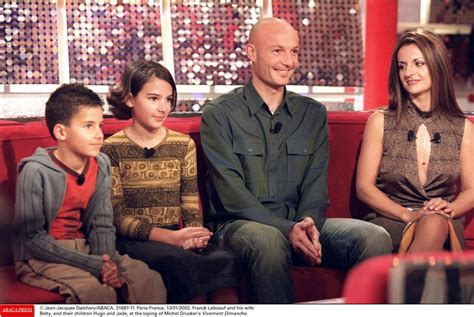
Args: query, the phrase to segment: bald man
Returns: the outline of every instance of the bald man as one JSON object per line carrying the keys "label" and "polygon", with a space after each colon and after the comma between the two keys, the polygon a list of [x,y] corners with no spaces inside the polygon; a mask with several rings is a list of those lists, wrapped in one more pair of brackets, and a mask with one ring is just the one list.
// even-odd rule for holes
{"label": "bald man", "polygon": [[299,39],[297,31],[284,20],[269,18],[260,21],[251,30],[246,50],[251,63],[252,76],[246,85],[216,99],[206,105],[202,114],[201,137],[209,171],[208,189],[212,218],[216,226],[215,237],[220,244],[233,250],[241,259],[250,275],[250,292],[253,303],[292,303],[294,299],[291,272],[293,265],[321,265],[347,269],[369,257],[391,252],[391,238],[384,229],[369,223],[353,219],[326,219],[326,211],[329,205],[327,184],[328,148],[326,113],[325,107],[315,100],[290,92],[285,88],[298,65]]}

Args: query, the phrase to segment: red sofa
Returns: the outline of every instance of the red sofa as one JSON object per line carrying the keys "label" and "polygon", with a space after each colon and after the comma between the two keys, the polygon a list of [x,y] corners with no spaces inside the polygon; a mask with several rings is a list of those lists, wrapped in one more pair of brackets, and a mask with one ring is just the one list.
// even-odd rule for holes
{"label": "red sofa", "polygon": [[[330,157],[329,176],[328,182],[331,205],[328,211],[328,217],[360,218],[364,216],[361,202],[357,199],[355,191],[355,172],[363,130],[370,112],[328,112]],[[16,166],[21,158],[31,155],[38,146],[50,146],[54,144],[45,125],[40,122],[22,123],[9,123],[4,125],[0,123],[0,190],[6,195],[7,201],[6,207],[0,210],[0,224],[6,223],[6,229],[11,221],[15,191],[16,173]],[[293,278],[296,294],[296,300],[300,302],[340,297],[342,294],[346,273],[339,270],[319,267],[311,268],[296,267],[293,271]],[[25,285],[15,279],[11,256],[11,252],[5,252],[0,259],[0,302],[11,303],[54,303],[63,302],[63,298],[55,294]],[[207,208],[207,195],[204,187],[206,168],[200,140],[200,117],[173,117],[168,119],[165,125],[169,128],[180,132],[189,134],[195,141],[197,146],[199,188],[205,217]],[[131,122],[107,118],[104,125],[104,133],[106,137],[125,127]],[[471,211],[466,218],[465,229],[468,248],[474,249],[474,223]],[[247,302],[245,288],[242,288],[241,301]],[[474,122],[474,115],[469,118]],[[4,247],[0,250],[10,250]]]}

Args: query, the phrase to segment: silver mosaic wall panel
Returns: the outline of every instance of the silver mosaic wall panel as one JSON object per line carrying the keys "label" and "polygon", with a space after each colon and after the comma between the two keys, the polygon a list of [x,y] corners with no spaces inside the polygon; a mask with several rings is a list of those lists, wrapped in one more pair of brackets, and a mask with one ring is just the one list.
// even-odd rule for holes
{"label": "silver mosaic wall panel", "polygon": [[178,84],[209,85],[240,85],[245,83],[250,74],[249,63],[244,51],[244,48],[251,26],[259,20],[260,8],[256,6],[255,1],[215,1],[174,1],[171,6],[174,57],[176,80]]}
{"label": "silver mosaic wall panel", "polygon": [[162,43],[159,1],[114,1],[90,0],[88,4],[78,0],[67,0],[68,35],[70,78],[72,82],[97,85],[113,85],[119,80],[126,64],[140,58],[162,62]]}
{"label": "silver mosaic wall panel", "polygon": [[59,82],[58,65],[58,54],[56,10],[56,5],[54,1],[8,1],[0,0],[0,84],[54,84]]}
{"label": "silver mosaic wall panel", "polygon": [[286,19],[299,31],[301,48],[299,69],[292,79],[292,84],[297,85],[322,86],[336,86],[363,87],[363,45],[361,23],[361,9],[359,0],[317,0],[289,1],[273,0],[273,16]]}
{"label": "silver mosaic wall panel", "polygon": [[474,25],[474,2],[471,0],[431,0],[430,15],[430,23],[442,23],[461,24],[465,24]]}

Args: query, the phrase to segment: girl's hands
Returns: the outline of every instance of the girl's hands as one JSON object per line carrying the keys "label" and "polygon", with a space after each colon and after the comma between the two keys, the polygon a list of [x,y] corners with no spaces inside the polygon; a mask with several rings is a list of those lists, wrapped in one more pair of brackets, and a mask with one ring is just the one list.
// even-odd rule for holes
{"label": "girl's hands", "polygon": [[191,249],[202,249],[206,247],[213,233],[206,228],[202,227],[187,227],[173,232],[173,237],[174,245],[181,247],[186,250]]}
{"label": "girl's hands", "polygon": [[207,247],[210,237],[205,237],[201,238],[192,238],[185,241],[183,245],[183,249],[188,250],[192,250],[196,249],[197,250],[201,250]]}

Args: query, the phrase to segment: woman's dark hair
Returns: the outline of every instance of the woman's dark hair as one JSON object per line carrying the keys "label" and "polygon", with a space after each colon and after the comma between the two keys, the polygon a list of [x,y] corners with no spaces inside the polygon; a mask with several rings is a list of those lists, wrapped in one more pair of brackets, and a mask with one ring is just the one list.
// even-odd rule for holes
{"label": "woman's dark hair", "polygon": [[122,75],[120,84],[116,87],[110,89],[107,99],[111,112],[119,119],[126,120],[132,118],[132,112],[131,108],[127,106],[126,101],[132,96],[136,96],[147,82],[154,77],[165,81],[171,85],[173,92],[171,107],[171,112],[175,109],[177,101],[177,91],[175,82],[170,72],[163,66],[157,62],[142,60],[137,60],[127,65]]}
{"label": "woman's dark hair", "polygon": [[389,109],[395,111],[397,115],[397,121],[401,118],[406,109],[409,99],[409,95],[403,86],[399,76],[398,56],[399,49],[407,45],[413,44],[417,46],[421,52],[425,60],[432,81],[431,94],[431,110],[448,116],[461,117],[465,116],[457,103],[452,82],[452,68],[446,47],[440,37],[429,31],[422,29],[418,29],[413,31],[408,31],[402,34],[399,39],[393,52],[390,65],[388,86],[389,94]]}

